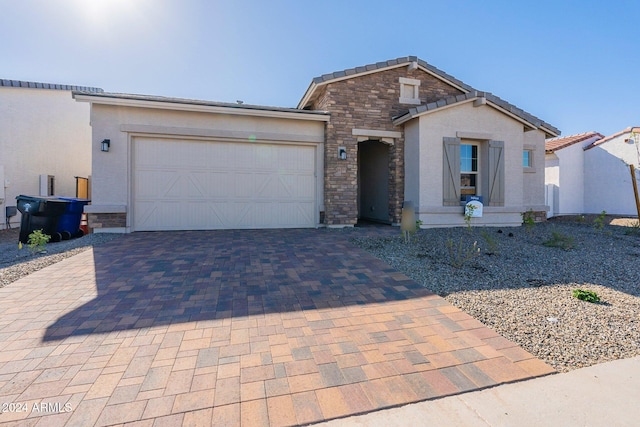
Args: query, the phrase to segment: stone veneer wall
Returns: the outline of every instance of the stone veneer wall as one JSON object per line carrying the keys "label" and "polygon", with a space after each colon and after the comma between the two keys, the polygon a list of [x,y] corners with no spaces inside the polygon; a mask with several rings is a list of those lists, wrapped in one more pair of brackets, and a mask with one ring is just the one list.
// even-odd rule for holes
{"label": "stone veneer wall", "polygon": [[[407,65],[326,84],[318,88],[317,93],[310,107],[315,110],[326,110],[332,114],[326,129],[325,159],[325,212],[324,216],[326,225],[351,225],[357,223],[358,213],[358,163],[358,146],[357,137],[352,135],[352,129],[362,129],[384,131],[403,132],[402,128],[395,127],[392,123],[392,117],[399,115],[415,105],[399,104],[400,92],[400,77],[420,80],[419,97],[422,104],[461,94],[461,91],[418,69],[409,71]],[[404,197],[404,136],[395,140],[395,145],[389,148],[389,222],[400,223],[402,201]],[[337,157],[338,147],[346,146],[348,160],[339,160]]]}
{"label": "stone veneer wall", "polygon": [[89,228],[122,228],[126,227],[126,213],[87,213],[88,224]]}

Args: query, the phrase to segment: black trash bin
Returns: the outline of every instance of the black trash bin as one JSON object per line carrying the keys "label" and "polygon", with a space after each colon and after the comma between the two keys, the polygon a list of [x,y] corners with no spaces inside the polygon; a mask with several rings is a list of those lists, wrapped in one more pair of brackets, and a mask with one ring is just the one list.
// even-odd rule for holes
{"label": "black trash bin", "polygon": [[20,242],[24,243],[28,243],[29,235],[36,230],[42,230],[44,234],[51,236],[51,241],[56,242],[61,240],[62,236],[57,230],[58,218],[66,211],[69,201],[62,200],[55,197],[29,196],[21,195],[16,197],[18,209],[22,215],[19,237]]}

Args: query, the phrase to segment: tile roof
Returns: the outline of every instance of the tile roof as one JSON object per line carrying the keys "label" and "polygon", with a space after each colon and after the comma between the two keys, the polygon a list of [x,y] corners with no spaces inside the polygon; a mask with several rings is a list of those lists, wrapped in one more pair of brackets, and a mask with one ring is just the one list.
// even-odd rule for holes
{"label": "tile roof", "polygon": [[411,118],[416,115],[448,105],[466,101],[473,98],[483,97],[494,104],[501,108],[538,128],[542,128],[547,135],[554,136],[560,135],[560,130],[527,112],[488,92],[479,91],[452,76],[433,66],[415,56],[407,56],[390,60],[330,73],[314,78],[298,105],[302,109],[311,97],[316,87],[333,81],[345,79],[360,74],[366,74],[392,67],[396,67],[414,63],[429,73],[462,90],[466,94],[440,100],[436,102],[412,108],[402,115],[395,117],[394,122],[407,115]]}
{"label": "tile roof", "polygon": [[595,141],[591,143],[584,147],[585,151],[589,149],[593,148],[601,144],[611,140],[627,133],[640,133],[640,127],[628,127],[614,134]]}
{"label": "tile roof", "polygon": [[87,92],[96,93],[103,92],[103,89],[94,87],[79,86],[73,85],[56,84],[25,81],[18,80],[0,79],[0,87],[34,88],[38,89],[61,90],[77,91],[79,90]]}
{"label": "tile roof", "polygon": [[562,137],[554,138],[546,140],[545,145],[545,152],[550,153],[567,147],[577,143],[586,141],[591,139],[590,144],[601,139],[605,136],[595,131],[591,131],[578,134]]}

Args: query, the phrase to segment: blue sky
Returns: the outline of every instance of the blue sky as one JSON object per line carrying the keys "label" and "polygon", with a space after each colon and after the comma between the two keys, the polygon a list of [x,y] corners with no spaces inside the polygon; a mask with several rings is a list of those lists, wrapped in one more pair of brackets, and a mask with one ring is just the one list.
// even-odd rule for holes
{"label": "blue sky", "polygon": [[287,107],[295,107],[314,76],[413,54],[479,90],[491,92],[555,126],[567,135],[593,130],[609,135],[630,126],[640,126],[640,2],[635,0],[594,1],[526,1],[456,1],[262,0],[0,0],[0,78],[101,87],[106,91],[158,95]]}

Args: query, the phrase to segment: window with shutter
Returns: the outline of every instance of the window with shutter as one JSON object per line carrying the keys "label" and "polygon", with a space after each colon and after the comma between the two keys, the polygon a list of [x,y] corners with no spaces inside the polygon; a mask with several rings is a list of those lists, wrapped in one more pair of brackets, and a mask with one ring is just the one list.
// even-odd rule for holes
{"label": "window with shutter", "polygon": [[490,141],[467,143],[462,144],[460,138],[444,137],[443,142],[443,206],[458,206],[466,201],[466,196],[471,195],[483,196],[485,206],[504,206],[505,183],[504,146],[504,141]]}

